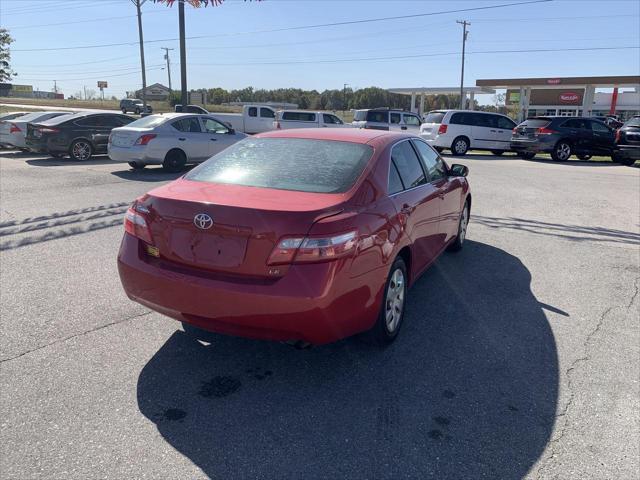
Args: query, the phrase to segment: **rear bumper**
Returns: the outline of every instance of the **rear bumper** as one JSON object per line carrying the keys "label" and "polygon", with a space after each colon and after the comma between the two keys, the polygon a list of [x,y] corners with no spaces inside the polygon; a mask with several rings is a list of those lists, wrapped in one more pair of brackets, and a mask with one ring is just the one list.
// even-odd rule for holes
{"label": "rear bumper", "polygon": [[110,159],[117,162],[135,162],[145,164],[162,164],[163,160],[155,156],[150,156],[147,146],[118,147],[116,146],[110,145],[107,152]]}
{"label": "rear bumper", "polygon": [[349,278],[349,260],[305,265],[292,265],[285,276],[276,280],[250,282],[226,279],[212,275],[193,275],[160,267],[154,262],[147,261],[141,252],[140,241],[129,234],[124,234],[118,258],[118,268],[122,284],[129,298],[165,315],[214,332],[251,338],[282,341],[299,340],[315,344],[329,343],[372,328],[379,311],[386,274],[384,267],[357,278]]}
{"label": "rear bumper", "polygon": [[540,141],[539,139],[530,140],[520,139],[516,140],[512,139],[509,145],[511,150],[517,152],[529,152],[533,153],[544,152],[550,152],[553,148],[553,144]]}
{"label": "rear bumper", "polygon": [[427,143],[433,147],[437,147],[448,148],[451,146],[451,142],[447,138],[440,135],[433,136],[429,134],[425,135],[420,134],[420,137]]}
{"label": "rear bumper", "polygon": [[64,143],[57,141],[53,138],[48,138],[38,139],[31,137],[27,137],[25,143],[26,148],[33,152],[42,153],[68,153],[69,146]]}

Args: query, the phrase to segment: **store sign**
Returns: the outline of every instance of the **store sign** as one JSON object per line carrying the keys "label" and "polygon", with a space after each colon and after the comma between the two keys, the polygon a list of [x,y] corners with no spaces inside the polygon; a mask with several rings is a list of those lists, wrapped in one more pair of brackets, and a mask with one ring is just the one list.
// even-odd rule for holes
{"label": "store sign", "polygon": [[32,93],[34,88],[30,85],[19,85],[13,84],[11,88],[13,92],[22,93]]}
{"label": "store sign", "polygon": [[564,92],[559,95],[559,101],[562,103],[574,103],[580,99],[580,95],[578,93],[574,92]]}
{"label": "store sign", "polygon": [[97,87],[100,89],[108,88],[108,82],[106,81],[98,81],[97,83]]}
{"label": "store sign", "polygon": [[557,78],[553,79],[547,79],[546,83],[550,85],[556,85],[561,83],[561,79]]}

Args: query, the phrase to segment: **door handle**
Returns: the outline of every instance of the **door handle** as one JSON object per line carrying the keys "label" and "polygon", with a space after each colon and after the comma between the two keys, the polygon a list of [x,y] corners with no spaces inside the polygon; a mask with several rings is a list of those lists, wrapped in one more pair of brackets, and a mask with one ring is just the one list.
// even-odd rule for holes
{"label": "door handle", "polygon": [[403,130],[407,130],[407,127],[405,126],[401,126],[402,131]]}
{"label": "door handle", "polygon": [[497,131],[495,130],[494,131],[493,129],[489,131],[494,133]]}
{"label": "door handle", "polygon": [[211,141],[217,141],[217,139],[215,138],[210,138]]}
{"label": "door handle", "polygon": [[178,138],[179,141],[184,141],[187,139],[183,138]]}

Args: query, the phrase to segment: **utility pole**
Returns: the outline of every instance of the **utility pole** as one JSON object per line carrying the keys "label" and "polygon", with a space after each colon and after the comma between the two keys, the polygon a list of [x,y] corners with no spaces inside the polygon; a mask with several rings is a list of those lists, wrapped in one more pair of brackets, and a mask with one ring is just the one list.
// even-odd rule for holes
{"label": "utility pole", "polygon": [[349,84],[345,83],[343,85],[343,117],[345,116],[346,98],[346,89]]}
{"label": "utility pole", "polygon": [[165,50],[165,54],[164,58],[166,59],[167,70],[168,74],[168,84],[170,95],[172,91],[171,75],[170,64],[169,50],[174,50],[173,48],[161,47],[162,50]]}
{"label": "utility pole", "polygon": [[142,18],[141,7],[147,0],[131,0],[136,7],[137,11],[137,15],[139,36],[140,56],[141,61],[142,83],[142,93],[143,109],[143,113],[146,113],[147,109],[146,96],[146,73],[145,66],[144,49],[144,45],[142,25]]}
{"label": "utility pole", "polygon": [[460,95],[460,108],[461,110],[465,109],[464,86],[464,75],[465,53],[465,46],[468,34],[467,30],[467,26],[471,24],[465,20],[463,21],[456,21],[456,23],[463,25],[462,55],[461,72]]}
{"label": "utility pole", "polygon": [[85,102],[87,99],[86,86],[87,85],[83,86],[84,92],[84,98]]}
{"label": "utility pole", "polygon": [[54,93],[58,94],[56,93],[58,93],[57,87],[57,83],[55,79],[54,81]]}
{"label": "utility pole", "polygon": [[187,84],[186,59],[185,23],[184,0],[178,0],[179,30],[180,55],[181,71],[181,102],[183,111],[186,111],[186,106],[188,105]]}

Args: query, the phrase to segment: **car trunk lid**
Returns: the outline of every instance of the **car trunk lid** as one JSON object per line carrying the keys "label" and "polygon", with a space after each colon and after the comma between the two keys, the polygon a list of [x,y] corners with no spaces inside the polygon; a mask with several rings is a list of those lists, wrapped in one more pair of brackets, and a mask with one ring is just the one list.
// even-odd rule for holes
{"label": "car trunk lid", "polygon": [[155,129],[151,128],[143,128],[125,127],[123,128],[117,128],[112,130],[111,135],[111,142],[113,146],[126,148],[128,147],[132,147],[140,137],[145,134],[150,133]]}
{"label": "car trunk lid", "polygon": [[537,137],[538,131],[541,128],[545,128],[551,123],[551,119],[537,118],[535,119],[530,119],[523,122],[515,127],[513,136],[517,138],[533,138]]}
{"label": "car trunk lid", "polygon": [[305,236],[317,220],[338,213],[342,210],[343,195],[335,194],[318,195],[302,192],[278,191],[276,196],[273,189],[180,180],[152,191],[143,203],[149,210],[147,218],[154,245],[158,250],[161,259],[170,264],[196,269],[200,272],[220,273],[248,277],[271,277],[284,275],[288,267],[283,265],[275,269],[267,265],[268,258],[279,240],[286,236]]}

